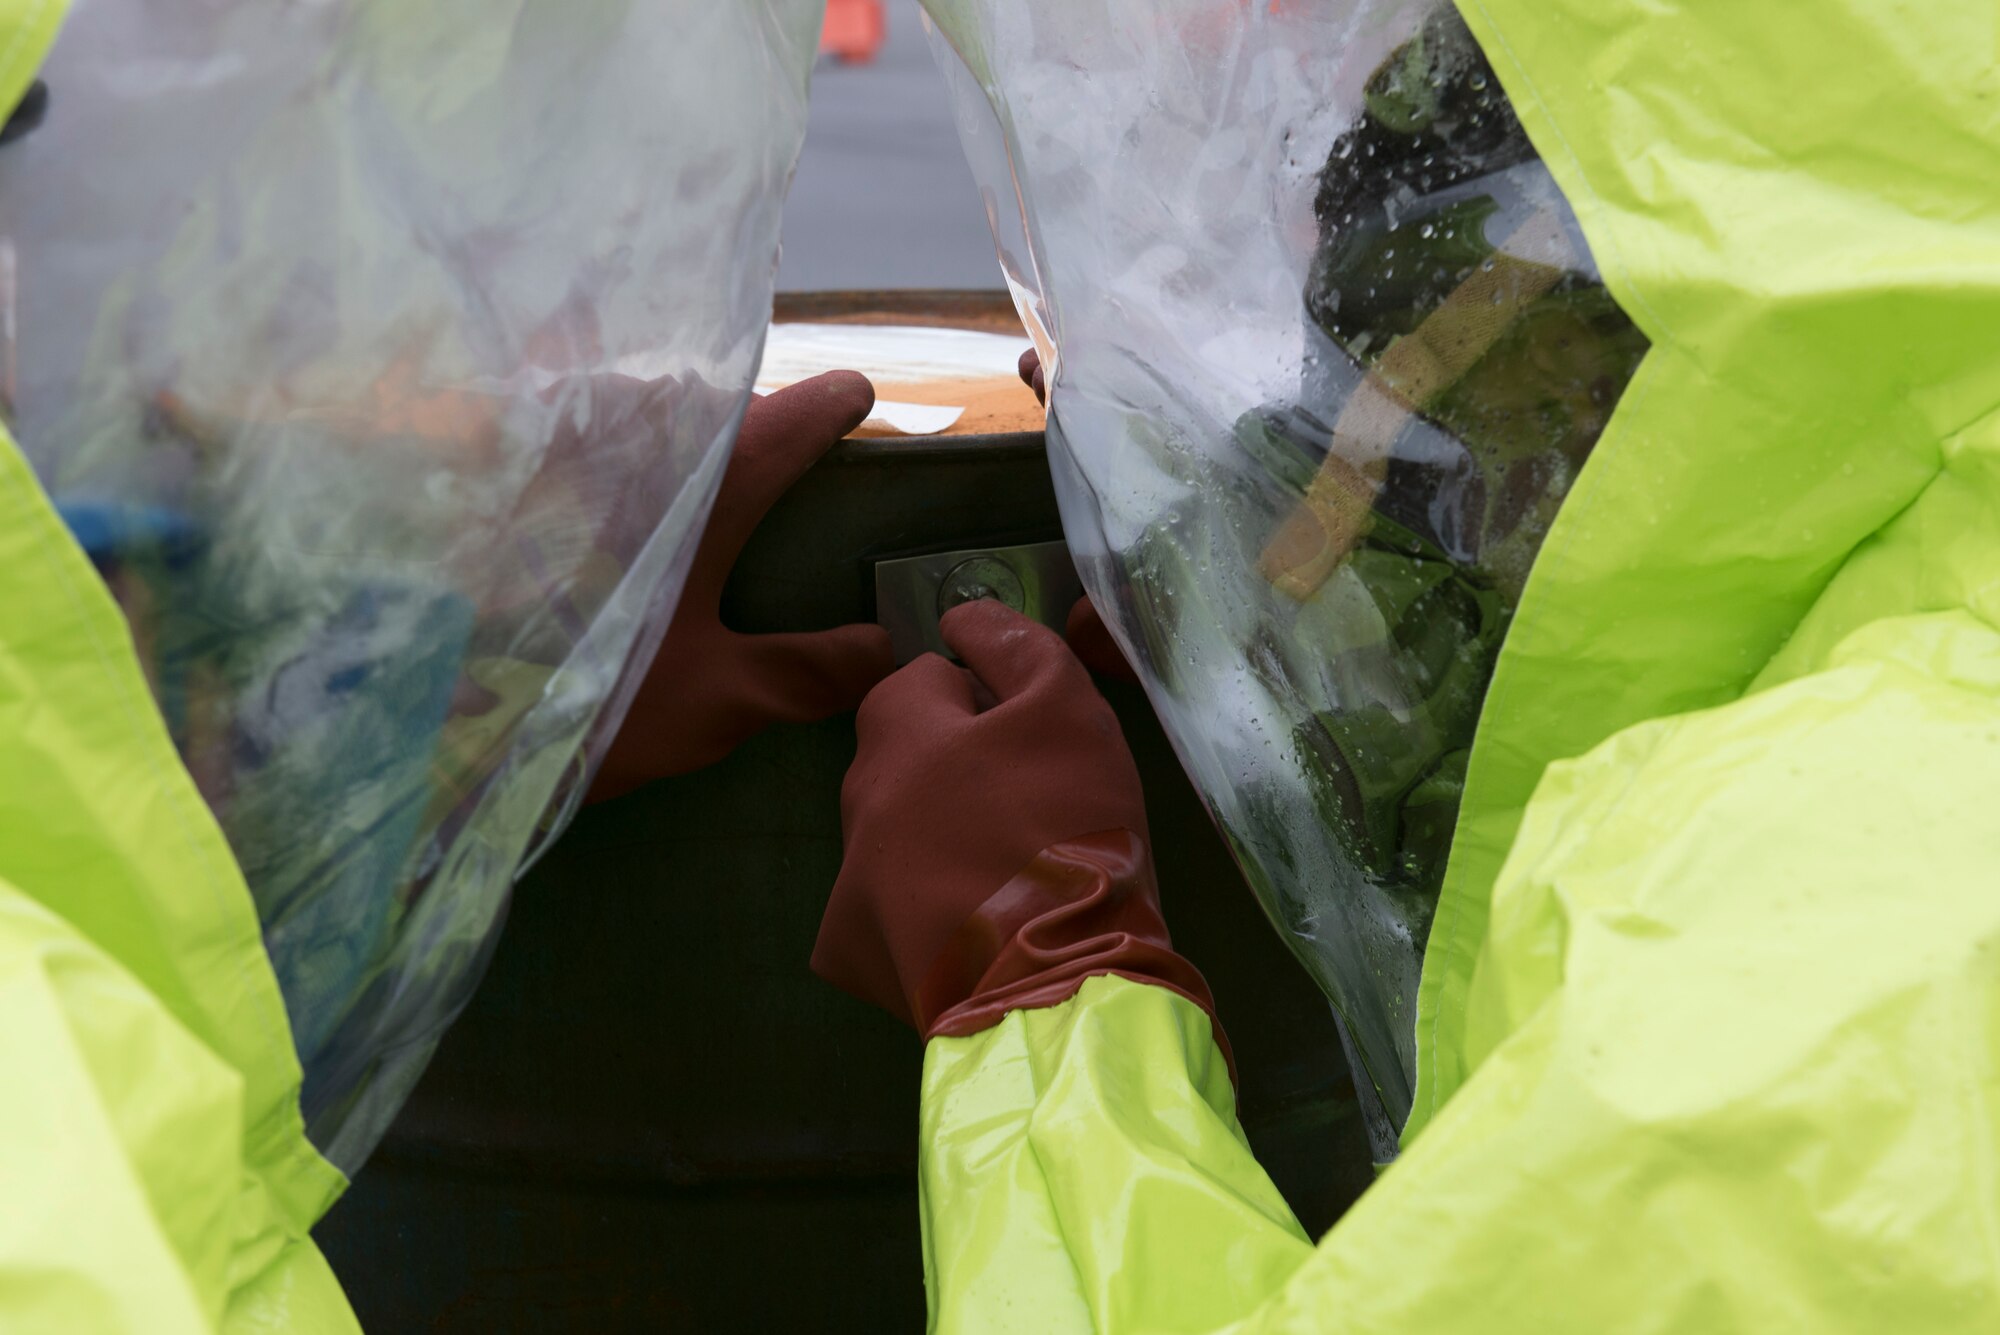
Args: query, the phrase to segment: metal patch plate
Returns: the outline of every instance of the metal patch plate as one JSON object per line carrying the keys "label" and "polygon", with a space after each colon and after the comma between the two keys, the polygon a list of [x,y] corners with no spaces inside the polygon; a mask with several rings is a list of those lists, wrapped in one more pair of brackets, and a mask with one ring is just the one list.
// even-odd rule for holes
{"label": "metal patch plate", "polygon": [[1016,546],[963,550],[877,562],[874,568],[879,623],[889,631],[899,665],[931,651],[951,657],[939,631],[939,618],[953,606],[983,598],[994,598],[1034,620],[1062,632],[1068,613],[1082,592],[1066,543],[1060,541]]}

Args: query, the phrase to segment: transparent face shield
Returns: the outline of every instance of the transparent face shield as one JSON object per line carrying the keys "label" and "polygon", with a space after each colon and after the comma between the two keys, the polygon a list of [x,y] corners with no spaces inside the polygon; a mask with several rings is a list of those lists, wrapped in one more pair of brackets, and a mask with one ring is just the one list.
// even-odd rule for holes
{"label": "transparent face shield", "polygon": [[781,206],[801,141],[820,10],[811,0],[341,0],[284,6],[227,0],[78,0],[43,72],[53,94],[45,124],[0,152],[0,275],[8,279],[6,394],[14,431],[61,511],[118,596],[172,735],[246,871],[293,1024],[312,1139],[350,1172],[366,1157],[476,980],[518,872],[564,821],[666,624],[745,404],[770,310]]}
{"label": "transparent face shield", "polygon": [[1417,985],[1482,701],[1505,630],[1553,517],[1647,348],[1605,289],[1574,218],[1455,9],[1431,0],[1153,0],[1085,6],[1054,0],[925,0],[1010,282],[1050,370],[1049,445],[1071,544],[1092,597],[1146,681],[1153,702],[1267,913],[1334,1004],[1356,1063],[1379,1103],[1372,1130],[1385,1158],[1411,1106]]}

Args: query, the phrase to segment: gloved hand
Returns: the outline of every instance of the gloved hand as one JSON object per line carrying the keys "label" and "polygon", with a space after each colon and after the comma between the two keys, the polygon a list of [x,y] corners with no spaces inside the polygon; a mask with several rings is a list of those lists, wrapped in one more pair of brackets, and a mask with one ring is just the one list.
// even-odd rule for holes
{"label": "gloved hand", "polygon": [[1046,406],[1046,384],[1045,375],[1037,349],[1031,348],[1019,358],[1017,370],[1022,379],[1034,392],[1039,402]]}
{"label": "gloved hand", "polygon": [[598,772],[588,800],[612,798],[649,781],[703,769],[773,723],[818,721],[854,707],[895,665],[888,633],[876,625],[850,625],[823,632],[743,635],[722,626],[719,603],[727,577],[752,533],[776,500],[829,449],[863,421],[874,404],[874,388],[855,372],[831,372],[751,402],[674,619]]}
{"label": "gloved hand", "polygon": [[1213,1000],[1201,975],[1173,950],[1159,907],[1139,776],[1112,711],[1058,635],[993,601],[955,607],[942,620],[942,635],[967,668],[927,654],[871,692],[859,713],[859,753],[842,791],[846,854],[811,962],[819,976],[915,1026],[925,1037],[979,1033],[1010,1011],[1067,1001],[1088,977],[1111,973],[1169,988],[1214,1014]]}

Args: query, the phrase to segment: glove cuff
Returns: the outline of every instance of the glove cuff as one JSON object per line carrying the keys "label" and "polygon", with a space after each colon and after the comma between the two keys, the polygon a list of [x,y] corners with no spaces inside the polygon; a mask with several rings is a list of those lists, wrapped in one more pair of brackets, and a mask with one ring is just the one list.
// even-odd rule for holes
{"label": "glove cuff", "polygon": [[1011,1011],[1054,1006],[1071,998],[1091,976],[1115,975],[1172,991],[1209,1013],[1216,1043],[1235,1077],[1233,1055],[1216,1015],[1212,994],[1198,969],[1174,951],[1160,910],[1153,867],[1144,838],[1120,828],[1064,840],[1044,850],[978,909],[949,940],[910,999],[916,1023],[926,1040],[938,1036],[965,1037],[990,1028]]}

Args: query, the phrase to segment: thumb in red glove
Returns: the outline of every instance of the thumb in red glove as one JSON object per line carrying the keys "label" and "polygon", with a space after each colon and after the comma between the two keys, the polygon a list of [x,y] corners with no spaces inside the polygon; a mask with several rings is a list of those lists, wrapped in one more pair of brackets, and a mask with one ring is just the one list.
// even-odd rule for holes
{"label": "thumb in red glove", "polygon": [[752,398],[675,616],[592,785],[590,801],[614,797],[655,779],[688,773],[714,763],[774,722],[813,722],[852,708],[895,666],[889,636],[879,625],[851,625],[824,632],[748,635],[732,632],[720,622],[722,588],[743,548],[772,505],[829,449],[863,421],[874,404],[873,387],[857,372],[831,372],[765,397]]}
{"label": "thumb in red glove", "polygon": [[[1060,636],[996,603],[980,602],[953,609],[942,621],[943,636],[967,668],[926,655],[871,692],[859,717],[859,753],[842,792],[846,855],[812,958],[819,976],[913,1025],[926,1036],[979,1033],[1011,1010],[1059,1004],[1093,976],[1113,974],[1168,988],[1214,1014],[1213,1000],[1201,975],[1173,950],[1159,907],[1139,777],[1114,715]],[[977,687],[993,701],[982,710]]]}

